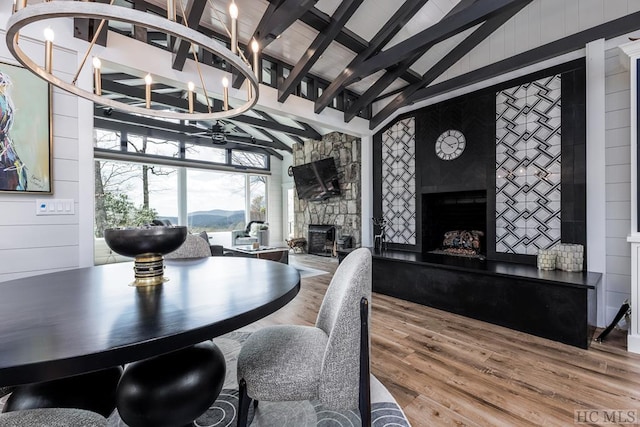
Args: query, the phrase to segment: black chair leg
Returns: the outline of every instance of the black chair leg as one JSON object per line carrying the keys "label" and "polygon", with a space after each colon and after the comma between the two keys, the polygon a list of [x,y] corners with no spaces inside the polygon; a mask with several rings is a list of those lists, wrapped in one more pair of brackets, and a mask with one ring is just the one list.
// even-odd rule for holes
{"label": "black chair leg", "polygon": [[[244,379],[241,379],[239,385],[239,393],[238,416],[238,427],[247,427],[248,419],[249,407],[252,399],[248,396],[247,391],[246,383]],[[253,404],[257,406],[257,401]]]}
{"label": "black chair leg", "polygon": [[362,298],[360,306],[361,324],[360,360],[359,391],[359,410],[363,427],[371,427],[371,409],[370,386],[369,332],[369,303],[366,298]]}

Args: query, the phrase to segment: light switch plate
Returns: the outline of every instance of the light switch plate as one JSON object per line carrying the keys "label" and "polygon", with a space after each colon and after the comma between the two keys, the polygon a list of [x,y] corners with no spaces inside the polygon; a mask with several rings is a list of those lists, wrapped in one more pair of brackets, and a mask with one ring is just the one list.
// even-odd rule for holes
{"label": "light switch plate", "polygon": [[36,215],[75,215],[75,204],[73,199],[36,199]]}

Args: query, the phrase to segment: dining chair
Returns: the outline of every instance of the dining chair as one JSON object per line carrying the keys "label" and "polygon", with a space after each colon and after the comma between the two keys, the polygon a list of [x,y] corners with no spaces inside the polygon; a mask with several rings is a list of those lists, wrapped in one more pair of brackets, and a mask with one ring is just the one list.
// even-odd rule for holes
{"label": "dining chair", "polygon": [[369,327],[372,272],[370,251],[365,248],[353,250],[339,265],[332,279],[320,307],[315,326],[286,325],[270,326],[254,332],[242,346],[237,361],[237,371],[239,390],[238,427],[246,427],[251,399],[257,407],[259,400],[273,401],[317,400],[330,410],[346,410],[359,408],[363,426],[371,425],[369,346]]}
{"label": "dining chair", "polygon": [[[107,425],[107,419],[96,413],[88,410],[64,408],[39,408],[37,409],[20,410],[12,412],[0,413],[0,426],[7,427],[31,427],[35,426],[48,427],[102,427]],[[14,387],[0,387],[0,398],[14,391]]]}
{"label": "dining chair", "polygon": [[[2,409],[3,414],[18,412],[27,413],[26,411],[41,409],[76,409],[98,414],[105,418],[109,417],[116,406],[116,389],[124,370],[120,365],[109,368],[73,376],[46,381],[20,385],[5,391],[10,391],[11,395],[6,399]],[[30,416],[39,416],[39,412]],[[1,421],[0,426],[5,426]]]}
{"label": "dining chair", "polygon": [[198,258],[211,256],[211,250],[209,244],[203,238],[198,235],[191,234],[187,234],[186,240],[179,248],[172,252],[164,255],[164,259]]}
{"label": "dining chair", "polygon": [[32,427],[36,426],[41,427],[103,427],[107,426],[107,419],[96,413],[87,410],[64,408],[41,408],[37,409],[22,410],[0,414],[0,426],[5,427]]}

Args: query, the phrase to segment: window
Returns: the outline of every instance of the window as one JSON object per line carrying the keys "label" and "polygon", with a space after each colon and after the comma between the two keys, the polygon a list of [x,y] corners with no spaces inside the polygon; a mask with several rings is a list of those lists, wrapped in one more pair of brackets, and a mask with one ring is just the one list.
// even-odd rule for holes
{"label": "window", "polygon": [[259,153],[255,153],[242,151],[232,150],[231,162],[233,165],[256,168],[263,169],[267,169],[268,165],[267,163],[268,159],[266,155]]}
{"label": "window", "polygon": [[104,237],[104,230],[108,228],[143,225],[149,223],[156,218],[169,219],[173,224],[178,224],[177,181],[177,172],[176,168],[154,165],[104,160],[96,160],[95,165],[95,237]]}
{"label": "window", "polygon": [[175,141],[161,140],[144,136],[132,135],[128,135],[127,142],[127,151],[142,154],[147,154],[171,157],[179,157],[180,152],[179,143]]}
{"label": "window", "polygon": [[121,136],[120,132],[107,131],[100,129],[96,129],[94,133],[94,147],[97,148],[113,150],[120,150],[121,144]]}
{"label": "window", "polygon": [[300,96],[305,98],[308,99],[316,99],[313,97],[314,93],[314,83],[312,79],[306,77],[301,81],[300,86]]}
{"label": "window", "polygon": [[266,194],[266,185],[267,181],[265,176],[257,176],[253,175],[249,177],[249,187],[250,209],[250,214],[249,221],[267,221],[266,212],[267,205]]}
{"label": "window", "polygon": [[226,163],[226,156],[227,150],[223,148],[209,147],[200,145],[190,144],[185,144],[185,158],[194,160],[205,161],[224,164]]}
{"label": "window", "polygon": [[246,176],[236,173],[226,173],[195,169],[187,169],[187,184],[186,188],[187,202],[187,225],[192,232],[209,231],[207,232],[226,231],[245,228]]}
{"label": "window", "polygon": [[[226,232],[237,229],[243,229],[248,221],[255,220],[267,221],[267,199],[268,179],[266,175],[242,172],[246,169],[258,169],[269,170],[269,156],[261,153],[156,139],[149,137],[95,128],[94,145],[96,149],[95,172],[95,218],[96,262],[110,262],[113,256],[100,255],[105,243],[101,240],[107,228],[148,224],[154,219],[168,219],[173,224],[187,225],[191,232]],[[238,168],[237,172],[226,170],[234,167]],[[122,160],[123,155],[129,157],[130,161]],[[213,170],[217,167],[225,170]]]}
{"label": "window", "polygon": [[262,83],[269,86],[275,87],[276,83],[276,72],[277,68],[276,64],[263,58],[262,63],[262,74],[261,72],[262,79]]}

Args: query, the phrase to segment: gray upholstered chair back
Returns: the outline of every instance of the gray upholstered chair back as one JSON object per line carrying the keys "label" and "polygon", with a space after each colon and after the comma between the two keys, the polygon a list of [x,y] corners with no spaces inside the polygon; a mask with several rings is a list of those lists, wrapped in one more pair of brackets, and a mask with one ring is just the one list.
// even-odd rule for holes
{"label": "gray upholstered chair back", "polygon": [[211,256],[211,250],[209,244],[201,237],[197,235],[187,234],[186,240],[177,250],[165,255],[166,259],[194,258],[198,258]]}
{"label": "gray upholstered chair back", "polygon": [[333,408],[353,408],[358,406],[361,325],[360,320],[360,304],[363,297],[371,301],[372,278],[371,255],[370,251],[364,247],[353,251],[346,257],[338,267],[328,288],[320,308],[315,327],[322,329],[329,337],[322,365],[321,382],[319,388],[319,397],[321,402]]}

